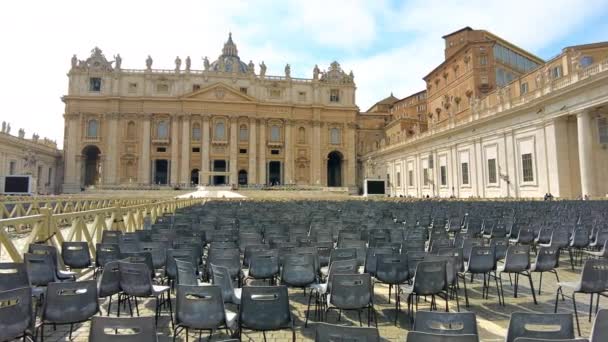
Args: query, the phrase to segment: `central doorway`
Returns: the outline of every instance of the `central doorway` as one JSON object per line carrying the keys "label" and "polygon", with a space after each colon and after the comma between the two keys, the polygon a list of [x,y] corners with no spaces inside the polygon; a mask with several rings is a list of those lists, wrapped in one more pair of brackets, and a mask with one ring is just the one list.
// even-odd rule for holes
{"label": "central doorway", "polygon": [[100,156],[101,152],[97,146],[89,145],[83,150],[83,154],[85,159],[84,166],[84,185],[87,186],[98,184],[100,179]]}
{"label": "central doorway", "polygon": [[271,161],[269,162],[268,173],[268,179],[269,185],[281,185],[281,162],[279,161]]}
{"label": "central doorway", "polygon": [[196,169],[196,168],[191,171],[190,181],[191,185],[195,185],[194,186],[199,184],[199,169]]}
{"label": "central doorway", "polygon": [[159,159],[154,161],[154,183],[160,185],[164,185],[168,184],[168,160],[164,159]]}
{"label": "central doorway", "polygon": [[327,166],[327,183],[328,187],[338,187],[342,186],[342,174],[341,176],[342,162],[343,158],[341,153],[337,151],[332,151],[334,152],[329,153],[328,157]]}
{"label": "central doorway", "polygon": [[[214,160],[213,163],[213,171],[216,172],[226,172],[227,167],[226,163],[227,164],[225,160]],[[213,179],[212,184],[215,185],[224,185],[227,183],[226,180],[226,176],[224,175],[214,175],[212,181]]]}

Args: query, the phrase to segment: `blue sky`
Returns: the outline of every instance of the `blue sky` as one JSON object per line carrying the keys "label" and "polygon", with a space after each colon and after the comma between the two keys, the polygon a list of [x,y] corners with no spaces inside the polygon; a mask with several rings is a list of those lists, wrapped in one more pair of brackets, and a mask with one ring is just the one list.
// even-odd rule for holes
{"label": "blue sky", "polygon": [[608,40],[608,0],[526,0],[500,1],[480,0],[458,1],[423,0],[402,1],[390,0],[339,0],[185,1],[135,0],[77,1],[0,1],[0,26],[2,49],[0,60],[5,69],[0,91],[4,100],[0,120],[10,121],[14,132],[23,126],[28,137],[34,132],[62,142],[64,105],[59,98],[67,92],[67,73],[72,53],[86,59],[94,46],[99,46],[109,58],[118,52],[123,57],[123,68],[144,68],[146,55],[152,55],[155,68],[172,69],[175,56],[191,56],[194,69],[201,69],[203,55],[215,60],[230,30],[238,47],[240,56],[245,62],[253,60],[257,66],[263,60],[268,66],[268,74],[281,75],[286,63],[290,63],[294,77],[311,77],[314,64],[325,70],[333,60],[338,60],[346,71],[353,70],[357,87],[357,103],[364,111],[374,102],[393,93],[398,97],[404,97],[424,88],[422,77],[443,60],[443,35],[466,26],[487,30],[543,58],[551,58],[565,46]]}

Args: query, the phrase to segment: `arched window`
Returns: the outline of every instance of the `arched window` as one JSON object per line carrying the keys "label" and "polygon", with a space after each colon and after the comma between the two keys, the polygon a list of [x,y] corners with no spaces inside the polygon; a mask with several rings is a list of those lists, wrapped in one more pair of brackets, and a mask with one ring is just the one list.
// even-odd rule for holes
{"label": "arched window", "polygon": [[167,139],[168,137],[168,126],[167,122],[163,121],[160,121],[157,126],[157,138],[160,139]]}
{"label": "arched window", "polygon": [[97,120],[93,119],[93,120],[88,121],[87,128],[87,137],[93,138],[98,137],[98,131],[99,125]]}
{"label": "arched window", "polygon": [[276,142],[280,141],[280,127],[277,125],[272,125],[271,128],[270,140],[274,142]]}
{"label": "arched window", "polygon": [[249,137],[248,130],[247,126],[245,124],[241,124],[239,130],[239,140],[242,141],[248,141]]}
{"label": "arched window", "polygon": [[200,124],[198,123],[194,123],[192,129],[192,140],[196,141],[200,141],[201,139],[201,131]]}
{"label": "arched window", "polygon": [[298,143],[304,144],[305,142],[306,144],[306,132],[304,127],[299,127],[298,132]]}
{"label": "arched window", "polygon": [[134,122],[133,121],[129,121],[127,125],[127,138],[130,139],[135,139],[136,137],[136,126]]}
{"label": "arched window", "polygon": [[331,128],[330,133],[330,140],[331,144],[339,144],[341,143],[340,130],[339,128]]}
{"label": "arched window", "polygon": [[593,57],[589,56],[583,56],[580,60],[580,66],[584,68],[590,66],[592,63],[593,65]]}
{"label": "arched window", "polygon": [[214,136],[215,140],[224,140],[225,138],[225,126],[224,122],[217,122],[215,126]]}

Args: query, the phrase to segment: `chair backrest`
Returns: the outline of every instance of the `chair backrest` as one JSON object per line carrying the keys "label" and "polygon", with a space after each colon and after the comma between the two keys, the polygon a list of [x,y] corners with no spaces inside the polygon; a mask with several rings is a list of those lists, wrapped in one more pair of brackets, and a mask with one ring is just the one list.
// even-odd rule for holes
{"label": "chair backrest", "polygon": [[373,301],[372,295],[371,276],[366,273],[364,274],[332,274],[332,286],[330,290],[330,303],[341,309],[358,309],[366,307]]}
{"label": "chair backrest", "polygon": [[507,238],[492,238],[490,242],[490,247],[494,248],[494,252],[495,260],[497,261],[505,258],[506,256],[506,252],[509,246],[509,239]]}
{"label": "chair backrest", "polygon": [[166,252],[166,273],[169,279],[176,279],[177,275],[177,269],[176,260],[178,259],[189,262],[192,264],[195,262],[194,257],[193,250],[183,248],[185,249],[168,249]]}
{"label": "chair backrest", "polygon": [[467,270],[473,273],[486,273],[494,269],[495,262],[494,247],[489,247],[476,246],[472,247]]}
{"label": "chair backrest", "polygon": [[263,244],[259,243],[261,244],[255,244],[247,245],[244,250],[243,263],[244,266],[247,267],[249,266],[249,262],[251,257],[255,252],[268,250],[270,249],[269,245]]}
{"label": "chair backrest", "polygon": [[30,284],[36,286],[45,286],[50,283],[56,281],[56,269],[50,254],[42,254],[24,253],[24,260]]}
{"label": "chair backrest", "polygon": [[604,292],[608,287],[608,260],[604,259],[589,259],[584,263],[580,279],[581,283],[580,292],[587,293],[593,293]]}
{"label": "chair backrest", "polygon": [[465,334],[478,335],[476,317],[475,313],[469,312],[448,313],[428,311],[418,311],[416,314],[413,330],[415,331],[446,335],[460,335]]}
{"label": "chair backrest", "polygon": [[281,280],[285,285],[299,287],[308,285],[314,283],[317,277],[315,270],[314,260],[314,256],[307,254],[287,254],[284,258],[283,266],[281,270]]}
{"label": "chair backrest", "polygon": [[505,342],[514,342],[516,338],[521,337],[541,338],[550,339],[570,339],[574,338],[574,331],[572,314],[545,314],[522,312],[514,312],[511,315]]}
{"label": "chair backrest", "polygon": [[565,339],[554,339],[534,338],[520,337],[515,339],[515,342],[590,342],[586,339],[581,338]]}
{"label": "chair backrest", "polygon": [[187,327],[197,329],[215,329],[221,326],[225,323],[225,318],[224,302],[222,296],[222,291],[220,287],[215,285],[211,286],[203,286],[177,285],[176,313],[176,323],[181,324]]}
{"label": "chair backrest", "polygon": [[134,263],[123,261],[119,261],[120,279],[120,284],[121,288],[125,294],[138,297],[146,297],[152,295],[152,282],[149,267],[143,263]]}
{"label": "chair backrest", "polygon": [[211,271],[212,269],[211,275],[212,283],[219,286],[222,290],[222,295],[224,299],[224,302],[228,302],[232,300],[234,293],[234,289],[231,277],[229,271],[226,267],[211,264]]}
{"label": "chair backrest", "polygon": [[514,245],[508,247],[505,260],[504,269],[505,272],[520,272],[529,269],[530,265],[530,247],[527,245]]}
{"label": "chair backrest", "polygon": [[121,260],[126,261],[132,263],[140,263],[145,264],[148,268],[151,277],[153,277],[155,272],[152,256],[150,252],[145,252],[141,251],[139,252],[125,253],[121,253]]}
{"label": "chair backrest", "polygon": [[123,232],[119,230],[104,230],[102,233],[102,238],[101,243],[106,244],[118,244],[119,242],[119,236],[123,235]]}
{"label": "chair backrest", "polygon": [[427,254],[427,252],[421,251],[407,251],[406,255],[408,259],[409,277],[412,278],[414,277],[417,269],[417,265],[421,262],[423,261]]}
{"label": "chair backrest", "polygon": [[117,244],[98,243],[96,246],[96,251],[95,262],[97,267],[104,267],[105,264],[111,261],[115,261],[120,259],[121,255]]}
{"label": "chair backrest", "polygon": [[407,254],[381,254],[377,255],[376,272],[375,277],[382,282],[388,284],[402,284],[410,278],[409,273],[408,261]]}
{"label": "chair backrest", "polygon": [[396,254],[392,247],[372,247],[368,248],[366,257],[365,262],[364,273],[369,273],[374,276],[376,272],[377,260],[379,255]]}
{"label": "chair backrest", "polygon": [[64,265],[74,269],[83,269],[91,266],[91,258],[89,250],[88,242],[63,242],[62,244],[61,253]]}
{"label": "chair backrest", "polygon": [[357,260],[357,250],[354,248],[336,248],[331,251],[330,260],[330,264],[336,261],[348,260],[352,260],[353,259]]}
{"label": "chair backrest", "polygon": [[241,265],[240,254],[238,248],[225,249],[219,249],[211,248],[209,251],[208,262],[218,266],[226,267],[229,271],[232,278],[235,278],[239,273],[241,269]]}
{"label": "chair backrest", "polygon": [[4,291],[0,291],[0,327],[0,341],[10,341],[25,334],[24,332],[31,329],[33,325],[32,300],[32,291],[30,287],[22,287]]}
{"label": "chair backrest", "polygon": [[315,342],[340,342],[344,341],[359,342],[379,342],[380,340],[379,332],[377,328],[361,327],[356,327],[342,326],[325,323],[317,323],[315,326]]}
{"label": "chair backrest", "polygon": [[141,250],[144,252],[148,252],[151,256],[154,269],[159,269],[163,268],[166,264],[166,256],[167,244],[162,242],[144,242],[140,243]]}
{"label": "chair backrest", "polygon": [[4,291],[11,290],[24,287],[29,287],[30,285],[25,263],[0,263],[0,291]]}
{"label": "chair backrest", "polygon": [[89,342],[153,342],[157,341],[155,321],[154,317],[118,318],[111,317],[93,316],[89,333]]}
{"label": "chair backrest", "polygon": [[439,293],[444,290],[446,290],[448,286],[447,279],[447,266],[446,261],[423,261],[418,264],[414,280],[414,284],[413,288],[416,294],[421,295],[430,295]]}
{"label": "chair backrest", "polygon": [[194,286],[198,285],[198,282],[196,274],[196,269],[192,263],[181,259],[175,259],[177,274],[176,281],[177,279],[177,284],[182,285],[190,285]]}
{"label": "chair backrest", "polygon": [[542,247],[538,250],[535,263],[536,267],[536,271],[542,272],[552,270],[558,266],[559,258],[559,248],[556,246],[550,246],[546,247]]}
{"label": "chair backrest", "polygon": [[265,278],[269,278],[273,276],[278,274],[279,270],[279,265],[278,250],[268,250],[256,252],[252,255],[250,259],[249,276],[255,278],[261,279]]}
{"label": "chair backrest", "polygon": [[97,292],[97,283],[93,280],[88,281],[68,282],[54,282],[48,284],[43,308],[41,317],[43,321],[55,323],[67,323],[82,322],[87,320],[99,312],[99,308]]}
{"label": "chair backrest", "polygon": [[570,235],[568,231],[565,229],[555,229],[552,234],[551,241],[551,246],[555,246],[561,248],[562,248],[566,247],[569,243],[569,239]]}
{"label": "chair backrest", "polygon": [[477,246],[483,246],[484,244],[484,239],[478,238],[473,238],[471,239],[465,239],[463,242],[463,254],[464,260],[469,260],[470,255],[472,247]]}
{"label": "chair backrest", "polygon": [[591,331],[590,336],[590,342],[597,342],[608,341],[608,309],[602,309],[597,312]]}
{"label": "chair backrest", "polygon": [[119,261],[112,261],[107,263],[98,279],[98,296],[102,298],[116,294],[121,291],[120,282],[120,274]]}
{"label": "chair backrest", "polygon": [[243,327],[255,330],[269,330],[278,329],[282,327],[287,327],[292,321],[289,303],[288,290],[286,286],[246,286],[242,290],[241,304],[239,314],[239,321]]}
{"label": "chair backrest", "polygon": [[479,337],[476,335],[447,335],[428,333],[424,332],[410,331],[407,335],[406,342],[479,342]]}

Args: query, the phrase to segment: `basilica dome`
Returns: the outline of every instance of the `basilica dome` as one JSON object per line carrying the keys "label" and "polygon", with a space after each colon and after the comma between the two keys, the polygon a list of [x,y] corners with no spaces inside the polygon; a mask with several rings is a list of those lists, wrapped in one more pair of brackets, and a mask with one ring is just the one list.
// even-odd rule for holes
{"label": "basilica dome", "polygon": [[229,72],[233,72],[236,67],[236,72],[241,73],[248,73],[248,65],[240,60],[237,48],[232,39],[231,33],[230,32],[228,40],[224,45],[222,52],[218,59],[211,63],[209,69],[212,71]]}

